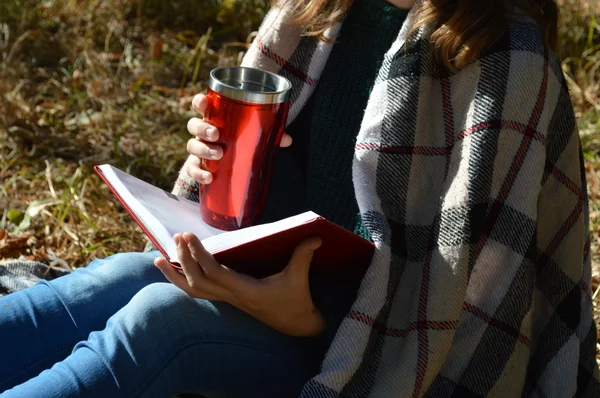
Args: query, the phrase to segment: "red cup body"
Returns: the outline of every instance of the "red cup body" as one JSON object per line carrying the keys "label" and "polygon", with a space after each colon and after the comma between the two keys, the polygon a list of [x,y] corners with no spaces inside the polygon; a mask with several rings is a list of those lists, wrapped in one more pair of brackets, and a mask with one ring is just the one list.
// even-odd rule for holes
{"label": "red cup body", "polygon": [[219,140],[215,143],[223,148],[223,157],[219,160],[203,160],[204,167],[213,174],[213,182],[200,187],[200,206],[203,219],[207,224],[222,230],[234,230],[257,224],[260,220],[264,211],[270,183],[274,157],[285,129],[290,101],[271,104],[257,104],[244,102],[225,97],[209,88],[207,93],[208,105],[205,114],[205,120],[219,129]]}

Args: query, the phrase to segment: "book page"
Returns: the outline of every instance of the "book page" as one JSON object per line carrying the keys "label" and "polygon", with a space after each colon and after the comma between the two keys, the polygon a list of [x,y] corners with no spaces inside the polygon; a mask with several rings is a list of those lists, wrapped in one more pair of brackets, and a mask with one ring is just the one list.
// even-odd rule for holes
{"label": "book page", "polygon": [[201,241],[208,252],[215,253],[264,237],[276,234],[296,226],[301,225],[321,217],[312,211],[308,211],[282,220],[266,224],[258,225],[234,231],[230,231],[223,235],[209,237]]}
{"label": "book page", "polygon": [[176,247],[173,237],[174,233],[192,232],[200,239],[208,252],[215,253],[277,233],[319,218],[317,214],[310,211],[272,223],[259,225],[229,232],[216,229],[204,223],[201,216],[199,204],[177,196],[143,181],[109,165],[102,165],[98,167],[108,182],[122,200],[143,224],[146,229],[156,240],[167,254],[169,261],[178,263]]}
{"label": "book page", "polygon": [[201,239],[225,232],[209,226],[203,222],[198,204],[187,199],[181,198],[132,176],[110,165],[103,165],[98,167],[112,187],[157,241],[167,254],[170,261],[177,262],[176,246],[172,237],[175,233],[192,232]]}

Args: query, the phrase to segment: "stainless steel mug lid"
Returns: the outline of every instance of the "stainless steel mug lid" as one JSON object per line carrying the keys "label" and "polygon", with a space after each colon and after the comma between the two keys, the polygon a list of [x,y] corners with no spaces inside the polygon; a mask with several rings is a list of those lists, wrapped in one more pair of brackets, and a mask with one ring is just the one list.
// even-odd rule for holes
{"label": "stainless steel mug lid", "polygon": [[281,103],[287,101],[290,95],[291,83],[285,78],[273,73],[254,68],[226,66],[213,69],[210,73],[209,86],[212,90],[225,97],[240,101],[257,104],[272,104]]}

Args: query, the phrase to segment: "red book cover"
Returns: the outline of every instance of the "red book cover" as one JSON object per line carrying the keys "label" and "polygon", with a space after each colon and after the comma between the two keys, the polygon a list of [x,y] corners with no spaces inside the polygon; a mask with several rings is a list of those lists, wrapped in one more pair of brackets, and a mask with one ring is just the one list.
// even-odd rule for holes
{"label": "red book cover", "polygon": [[258,277],[270,275],[281,271],[287,264],[295,247],[304,239],[314,236],[319,236],[322,240],[322,245],[315,252],[312,262],[310,267],[325,271],[342,272],[348,269],[355,271],[365,271],[370,263],[374,250],[374,244],[323,218],[316,218],[314,220],[273,235],[262,237],[254,241],[213,254],[218,261],[238,271]]}
{"label": "red book cover", "polygon": [[[314,236],[319,236],[322,240],[322,245],[315,252],[311,265],[311,269],[328,272],[364,272],[370,263],[374,250],[373,243],[319,216],[315,216],[307,221],[273,233],[261,234],[258,229],[255,237],[252,233],[250,240],[222,249],[213,250],[207,248],[219,262],[237,271],[257,277],[264,277],[281,271],[287,264],[296,246],[305,239]],[[93,169],[107,185],[115,196],[156,247],[171,263],[174,267],[179,268],[179,264],[168,255],[169,249],[165,247],[165,240],[163,235],[163,245],[155,232],[145,223],[119,191],[123,192],[123,188],[117,188],[98,166]],[[224,232],[218,235],[220,242],[227,242],[228,232]],[[163,191],[158,188],[152,187],[155,192]],[[247,232],[252,232],[253,227],[249,227]],[[139,182],[151,188],[148,183]],[[197,206],[197,216],[201,211]]]}

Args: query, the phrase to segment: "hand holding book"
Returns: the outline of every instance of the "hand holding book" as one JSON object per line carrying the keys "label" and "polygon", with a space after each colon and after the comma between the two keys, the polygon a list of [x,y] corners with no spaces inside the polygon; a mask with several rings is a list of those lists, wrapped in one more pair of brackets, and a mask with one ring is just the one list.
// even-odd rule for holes
{"label": "hand holding book", "polygon": [[193,107],[205,116],[204,120],[193,118],[188,124],[188,131],[196,137],[187,142],[191,156],[186,163],[188,173],[202,185],[199,204],[152,186],[109,165],[96,166],[95,170],[163,255],[155,263],[170,281],[193,297],[227,302],[283,333],[295,336],[314,336],[324,329],[323,317],[313,304],[309,287],[309,269],[316,266],[322,271],[342,272],[351,269],[364,271],[374,251],[372,243],[330,222],[310,211],[269,224],[259,225],[265,205],[276,146],[290,144],[290,139],[284,133],[289,105],[291,83],[281,76],[254,68],[222,67],[211,71],[207,96],[195,96]]}
{"label": "hand holding book", "polygon": [[174,239],[177,245],[177,254],[184,274],[175,270],[164,257],[157,258],[155,264],[163,273],[167,279],[193,297],[210,300],[224,301],[238,308],[271,327],[285,334],[298,337],[307,337],[317,335],[324,330],[324,318],[315,307],[311,297],[309,286],[309,268],[314,252],[321,244],[320,238],[310,238],[303,241],[296,247],[288,264],[281,272],[263,279],[258,279],[235,271],[219,263],[204,247],[198,238],[193,233],[175,234]]}
{"label": "hand holding book", "polygon": [[311,266],[329,272],[343,272],[347,270],[366,270],[374,251],[374,244],[310,211],[272,223],[259,225],[229,232],[214,229],[203,222],[197,203],[173,195],[109,165],[96,166],[96,171],[157,248],[174,267],[181,268],[181,262],[173,235],[189,230],[200,239],[204,248],[221,263],[236,271],[260,278],[276,274],[282,271],[289,262],[291,253],[305,239],[316,236],[322,238],[322,246],[316,251]]}
{"label": "hand holding book", "polygon": [[155,264],[170,281],[193,297],[227,302],[284,334],[296,336],[310,336],[319,334],[324,328],[323,317],[313,303],[309,288],[309,270],[314,267],[326,272],[348,272],[365,271],[375,249],[372,243],[310,212],[303,213],[274,223],[259,225],[231,232],[218,231],[205,224],[198,210],[198,204],[175,196],[108,165],[100,165],[95,170],[163,255]]}

